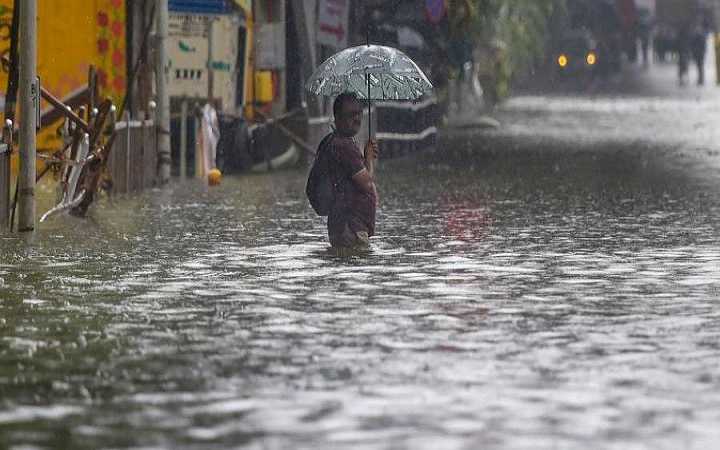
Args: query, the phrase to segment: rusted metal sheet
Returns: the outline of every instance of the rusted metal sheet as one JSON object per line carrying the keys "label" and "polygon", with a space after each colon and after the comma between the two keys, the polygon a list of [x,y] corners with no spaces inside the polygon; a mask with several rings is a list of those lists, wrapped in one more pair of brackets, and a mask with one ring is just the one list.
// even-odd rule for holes
{"label": "rusted metal sheet", "polygon": [[122,194],[141,191],[156,185],[157,169],[157,158],[155,126],[152,120],[144,121],[130,121],[128,127],[128,122],[118,122],[116,129],[116,137],[113,143],[113,148],[109,155],[108,166],[112,183],[112,192],[118,194]]}

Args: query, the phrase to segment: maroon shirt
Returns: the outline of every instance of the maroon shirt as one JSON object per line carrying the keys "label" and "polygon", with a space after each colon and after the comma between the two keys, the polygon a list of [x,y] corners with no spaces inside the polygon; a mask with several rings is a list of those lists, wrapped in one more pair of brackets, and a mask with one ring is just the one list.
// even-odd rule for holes
{"label": "maroon shirt", "polygon": [[352,182],[352,177],[364,169],[366,169],[362,155],[359,149],[351,138],[335,134],[328,148],[331,153],[329,160],[329,172],[335,187],[335,201],[328,217],[328,231],[330,236],[340,236],[343,232],[346,225],[355,233],[365,231],[370,236],[374,235],[375,227],[376,205],[376,196],[363,191]]}

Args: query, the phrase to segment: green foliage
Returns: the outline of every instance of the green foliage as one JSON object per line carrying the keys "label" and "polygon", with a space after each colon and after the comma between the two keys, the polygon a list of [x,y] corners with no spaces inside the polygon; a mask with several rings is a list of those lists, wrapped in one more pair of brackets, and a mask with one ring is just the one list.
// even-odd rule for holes
{"label": "green foliage", "polygon": [[548,33],[550,19],[554,12],[565,7],[565,0],[451,0],[449,4],[450,32],[451,36],[463,36],[472,40],[475,47],[492,48],[498,60],[491,63],[497,67],[495,86],[501,98],[507,95],[511,78],[518,73],[528,70],[543,54]]}
{"label": "green foliage", "polygon": [[549,17],[553,10],[556,0],[505,0],[499,19],[497,33],[500,39],[508,45],[509,57],[512,65],[515,70],[524,68],[534,60],[535,56],[543,52]]}

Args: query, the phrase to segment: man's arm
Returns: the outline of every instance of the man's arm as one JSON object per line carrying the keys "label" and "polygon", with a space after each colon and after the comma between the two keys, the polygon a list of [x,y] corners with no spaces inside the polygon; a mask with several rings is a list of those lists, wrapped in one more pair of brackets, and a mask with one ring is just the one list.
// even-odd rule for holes
{"label": "man's arm", "polygon": [[361,190],[366,193],[371,194],[375,194],[375,189],[373,179],[368,169],[363,169],[352,177],[354,184]]}
{"label": "man's arm", "polygon": [[368,142],[365,147],[364,152],[365,165],[369,173],[371,178],[374,179],[375,171],[375,161],[379,155],[379,149],[378,145],[376,141],[371,139]]}
{"label": "man's arm", "polygon": [[364,155],[365,155],[364,162],[366,168],[356,173],[352,178],[353,182],[364,192],[370,194],[376,194],[376,190],[374,182],[374,163],[378,156],[379,152],[377,142],[373,140],[369,140],[365,148]]}

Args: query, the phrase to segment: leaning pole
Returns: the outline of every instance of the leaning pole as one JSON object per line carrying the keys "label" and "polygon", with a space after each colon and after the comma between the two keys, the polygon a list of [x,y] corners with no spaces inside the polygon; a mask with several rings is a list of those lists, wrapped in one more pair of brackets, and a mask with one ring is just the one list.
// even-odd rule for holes
{"label": "leaning pole", "polygon": [[36,173],[36,143],[37,109],[40,98],[40,90],[37,79],[37,0],[25,0],[18,2],[20,6],[19,79],[20,113],[21,117],[19,142],[20,162],[18,193],[18,232],[34,231],[35,226],[35,195]]}
{"label": "leaning pole", "polygon": [[156,72],[157,102],[157,113],[156,118],[158,162],[158,175],[160,184],[165,184],[169,181],[171,166],[170,131],[170,110],[168,88],[168,79],[169,75],[167,49],[168,25],[168,0],[157,0],[157,25]]}

